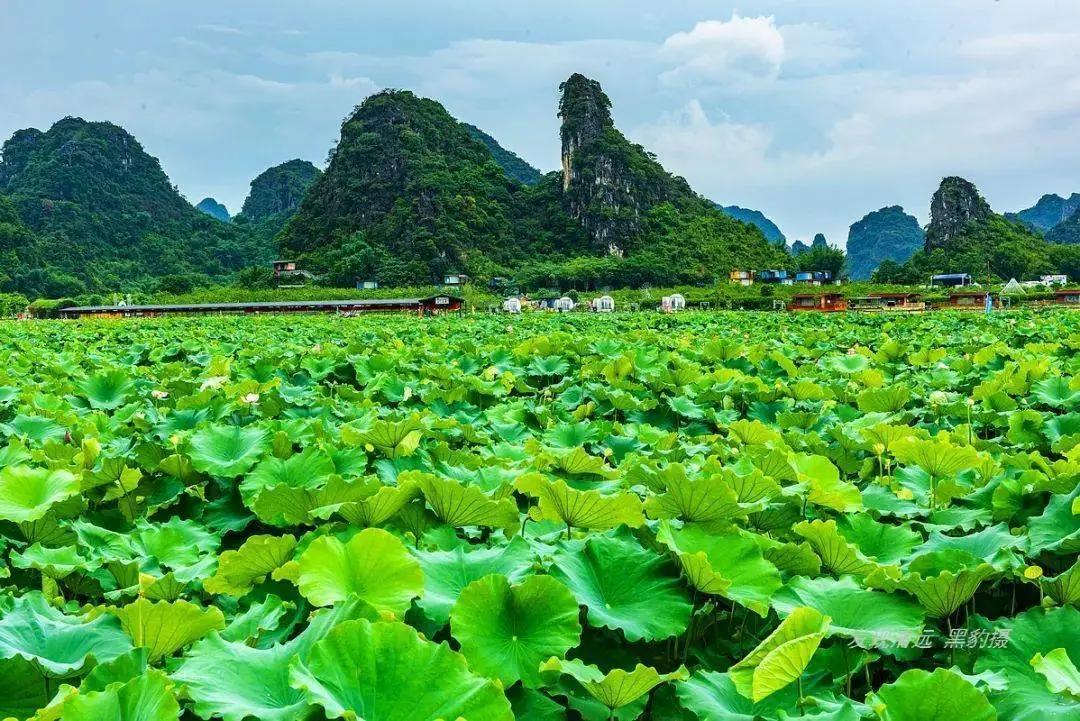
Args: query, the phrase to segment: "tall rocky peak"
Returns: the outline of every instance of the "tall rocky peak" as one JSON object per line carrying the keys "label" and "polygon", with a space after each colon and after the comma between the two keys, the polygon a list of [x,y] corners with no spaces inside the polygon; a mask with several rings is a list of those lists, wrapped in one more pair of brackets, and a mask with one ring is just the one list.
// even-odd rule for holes
{"label": "tall rocky peak", "polygon": [[561,98],[559,105],[559,116],[562,121],[560,133],[562,147],[563,189],[568,191],[576,179],[582,177],[579,169],[575,167],[575,156],[582,148],[588,148],[600,140],[606,131],[614,128],[610,111],[611,102],[597,81],[590,79],[576,72],[560,85]]}
{"label": "tall rocky peak", "polygon": [[320,173],[319,169],[310,162],[299,159],[294,159],[262,171],[250,184],[250,191],[242,207],[241,214],[246,219],[257,222],[278,214],[291,214],[295,212],[308,188]]}
{"label": "tall rocky peak", "polygon": [[974,184],[962,178],[956,177],[946,177],[933,197],[931,204],[931,220],[926,234],[925,249],[928,253],[934,249],[947,247],[953,239],[962,234],[971,223],[990,219],[995,215],[986,200],[982,197]]}
{"label": "tall rocky peak", "polygon": [[633,252],[635,239],[639,238],[644,217],[652,207],[664,202],[705,212],[715,210],[712,205],[693,192],[683,179],[672,176],[641,146],[631,143],[614,126],[611,114],[611,102],[597,82],[575,73],[560,86],[561,152],[563,169],[562,186],[564,206],[569,215],[584,227],[594,251],[616,255]]}

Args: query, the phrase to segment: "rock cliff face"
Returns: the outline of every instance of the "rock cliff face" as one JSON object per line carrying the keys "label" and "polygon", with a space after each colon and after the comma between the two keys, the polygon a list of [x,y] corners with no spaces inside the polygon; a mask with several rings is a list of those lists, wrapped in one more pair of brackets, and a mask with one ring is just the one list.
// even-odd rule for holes
{"label": "rock cliff face", "polygon": [[964,233],[971,223],[988,220],[995,216],[989,205],[972,183],[960,177],[949,177],[944,179],[931,201],[931,220],[926,235],[924,248],[928,252],[941,248],[947,248],[952,240]]}
{"label": "rock cliff face", "polygon": [[633,250],[634,238],[640,234],[643,216],[658,203],[694,204],[703,202],[682,179],[669,175],[655,159],[641,147],[630,142],[615,128],[611,114],[611,103],[599,83],[580,74],[575,74],[560,85],[561,97],[559,107],[562,168],[562,185],[566,209],[570,215],[584,226],[594,250],[613,255],[622,255]]}
{"label": "rock cliff face", "polygon": [[891,206],[870,213],[852,225],[849,232],[847,248],[849,275],[856,280],[868,279],[876,268],[884,261],[889,260],[899,263],[905,262],[918,250],[924,246],[925,234],[915,217],[908,214],[899,206]]}

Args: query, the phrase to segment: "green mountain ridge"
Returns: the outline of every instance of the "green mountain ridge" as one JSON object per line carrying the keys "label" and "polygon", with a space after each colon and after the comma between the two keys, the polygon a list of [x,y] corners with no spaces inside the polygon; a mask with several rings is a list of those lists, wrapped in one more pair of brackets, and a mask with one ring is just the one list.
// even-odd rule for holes
{"label": "green mountain ridge", "polygon": [[899,206],[891,206],[869,213],[850,227],[847,245],[849,275],[854,279],[869,279],[874,271],[886,260],[898,263],[904,263],[925,244],[925,233],[916,218],[908,214]]}
{"label": "green mountain ridge", "polygon": [[753,225],[759,229],[772,244],[786,245],[786,238],[777,225],[759,210],[744,208],[736,205],[726,206],[715,204],[718,208],[728,215],[738,220]]}
{"label": "green mountain ridge", "polygon": [[493,158],[503,169],[507,176],[525,185],[534,185],[540,181],[543,173],[522,159],[516,154],[500,145],[497,140],[476,126],[464,123],[465,127],[473,138],[479,141],[486,146]]}
{"label": "green mountain ridge", "polygon": [[1048,233],[1058,226],[1076,216],[1080,208],[1080,193],[1073,193],[1068,199],[1056,194],[1047,194],[1042,196],[1034,206],[1014,213],[1005,213],[1006,218],[1020,221],[1032,229],[1044,233]]}
{"label": "green mountain ridge", "polygon": [[243,230],[216,220],[195,209],[174,187],[156,159],[149,155],[131,135],[116,125],[70,117],[58,121],[46,132],[34,129],[20,130],[4,143],[0,163],[0,192],[7,195],[24,223],[39,239],[38,265],[17,269],[19,276],[39,275],[37,281],[25,278],[15,283],[28,292],[55,292],[60,285],[67,294],[90,290],[114,290],[156,277],[189,274],[224,276],[246,266],[268,262],[270,248]]}
{"label": "green mountain ridge", "polygon": [[314,182],[279,238],[283,254],[299,257],[309,268],[345,284],[356,278],[375,278],[385,285],[427,283],[452,270],[484,278],[515,273],[554,280],[584,275],[597,283],[652,283],[662,278],[683,282],[723,277],[730,268],[773,265],[787,258],[754,227],[730,218],[692,190],[683,179],[668,174],[643,148],[631,143],[614,127],[608,99],[597,82],[576,74],[561,85],[560,115],[563,172],[548,173],[530,187],[507,174],[487,145],[435,101],[404,91],[384,91],[367,98],[346,120],[325,172]]}
{"label": "green mountain ridge", "polygon": [[195,206],[198,211],[224,222],[230,221],[230,215],[226,207],[211,197],[207,197],[202,200]]}
{"label": "green mountain ridge", "polygon": [[322,172],[309,161],[294,159],[265,170],[251,181],[249,194],[245,200],[240,213],[234,218],[234,222],[249,229],[255,234],[269,243],[284,227],[297,210],[307,190]]}

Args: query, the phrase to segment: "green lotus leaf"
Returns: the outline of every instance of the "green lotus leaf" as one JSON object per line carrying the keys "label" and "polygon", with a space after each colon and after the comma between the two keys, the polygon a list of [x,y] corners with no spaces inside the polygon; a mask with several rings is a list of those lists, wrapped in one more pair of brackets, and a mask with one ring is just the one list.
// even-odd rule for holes
{"label": "green lotus leaf", "polygon": [[118,408],[124,404],[134,388],[134,382],[127,374],[120,370],[114,370],[103,373],[95,374],[75,384],[86,398],[92,408],[97,409],[110,410]]}
{"label": "green lotus leaf", "polygon": [[87,621],[80,617],[66,615],[49,605],[42,593],[32,592],[12,599],[7,609],[0,607],[0,659],[20,657],[31,662],[43,673],[49,676],[61,678],[76,674],[97,662],[108,661],[131,649],[132,645],[123,631],[118,620],[110,616],[103,616]]}
{"label": "green lotus leaf", "polygon": [[163,672],[152,669],[145,674],[124,683],[114,684],[103,690],[73,695],[63,704],[63,721],[100,721],[104,719],[119,721],[176,721],[180,715],[180,706],[172,690],[173,684]]}
{"label": "green lotus leaf", "polygon": [[955,476],[978,465],[980,459],[978,453],[970,446],[958,446],[947,440],[930,440],[915,438],[907,438],[895,443],[892,450],[897,459],[906,464],[918,466],[935,478],[947,478]]}
{"label": "green lotus leaf", "polygon": [[530,516],[538,521],[547,520],[558,521],[572,528],[599,530],[606,530],[622,525],[638,527],[644,523],[641,501],[636,495],[624,492],[606,496],[595,490],[581,491],[571,488],[561,479],[552,481],[537,473],[526,473],[517,480],[515,487],[520,491],[538,499],[539,505],[530,510]]}
{"label": "green lotus leaf", "polygon": [[903,410],[911,400],[912,395],[910,389],[901,384],[895,384],[882,388],[868,389],[860,392],[856,399],[857,406],[863,413],[894,413]]}
{"label": "green lotus leaf", "polygon": [[538,668],[542,662],[553,655],[561,656],[578,644],[581,633],[578,604],[567,587],[551,576],[531,576],[513,587],[503,575],[490,575],[472,583],[463,590],[451,613],[451,632],[473,671],[487,677],[500,680],[507,687],[520,680],[527,687],[535,688],[542,684]]}
{"label": "green lotus leaf", "polygon": [[764,558],[775,566],[782,573],[794,576],[816,576],[820,574],[822,564],[820,559],[808,543],[779,542],[764,536],[754,535],[762,549]]}
{"label": "green lotus leaf", "polygon": [[1053,694],[1064,694],[1075,700],[1080,701],[1080,671],[1069,657],[1064,648],[1058,648],[1044,655],[1038,652],[1031,660],[1032,669],[1047,679],[1047,687]]}
{"label": "green lotus leaf", "polygon": [[724,478],[735,492],[739,504],[753,504],[774,499],[780,495],[782,491],[781,485],[758,468],[752,468],[746,473],[742,473],[735,470],[724,468],[721,472]]}
{"label": "green lotus leaf", "polygon": [[1004,570],[1020,567],[1022,563],[1016,553],[1024,549],[1024,536],[1013,535],[1005,524],[999,524],[977,532],[960,535],[948,535],[938,532],[931,533],[926,543],[913,550],[916,558],[924,554],[942,551],[950,552],[955,551],[966,554],[980,561],[989,563],[999,570]]}
{"label": "green lotus leaf", "polygon": [[449,620],[451,610],[463,589],[473,582],[491,574],[499,574],[505,577],[512,583],[517,583],[531,573],[534,556],[527,543],[518,537],[505,546],[467,550],[460,546],[448,551],[430,551],[418,550],[413,552],[421,566],[424,582],[424,592],[417,604],[427,618],[439,625],[445,624]]}
{"label": "green lotus leaf", "polygon": [[481,526],[493,528],[514,529],[521,523],[516,503],[511,499],[494,500],[477,487],[465,485],[453,480],[437,477],[431,474],[407,473],[401,476],[403,482],[415,482],[422,492],[429,507],[442,522],[454,527]]}
{"label": "green lotus leaf", "polygon": [[1080,485],[1068,495],[1056,494],[1052,496],[1042,515],[1032,518],[1028,525],[1028,535],[1031,553],[1050,551],[1066,554],[1080,554],[1080,516],[1074,509],[1080,506]]}
{"label": "green lotus leaf", "polygon": [[79,494],[80,488],[78,479],[69,472],[62,470],[52,470],[21,465],[13,465],[0,469],[0,519],[17,523],[29,523],[43,518],[51,508],[62,502]]}
{"label": "green lotus leaf", "polygon": [[1032,395],[1042,403],[1053,408],[1073,408],[1080,404],[1080,391],[1071,389],[1069,380],[1060,376],[1052,376],[1032,384],[1031,391]]}
{"label": "green lotus leaf", "polygon": [[281,485],[301,489],[313,489],[322,485],[336,469],[332,460],[328,454],[316,447],[312,447],[284,459],[273,456],[269,456],[260,461],[245,477],[239,487],[246,501],[250,501],[263,489]]}
{"label": "green lotus leaf", "polygon": [[196,431],[190,440],[191,447],[190,454],[192,465],[199,471],[222,477],[234,477],[245,473],[251,469],[268,448],[268,441],[265,431],[258,428],[214,424]]}
{"label": "green lotus leaf", "polygon": [[50,440],[61,440],[65,438],[67,430],[53,419],[39,416],[30,416],[19,414],[6,425],[11,429],[13,435],[30,440],[39,445],[43,445]]}
{"label": "green lotus leaf", "polygon": [[602,457],[592,456],[581,446],[555,456],[555,468],[570,476],[599,476],[603,478],[610,478],[617,474],[615,470],[606,465]]}
{"label": "green lotus leaf", "polygon": [[415,483],[400,483],[395,486],[384,486],[376,477],[363,481],[363,497],[359,500],[337,503],[312,509],[311,514],[320,518],[326,518],[333,514],[337,514],[351,524],[363,528],[380,526],[386,523],[419,494],[420,490]]}
{"label": "green lotus leaf", "polygon": [[42,675],[35,664],[19,656],[14,656],[0,660],[0,719],[26,719],[34,716],[38,709],[46,707],[51,700],[46,691],[46,686],[43,682]]}
{"label": "green lotus leaf", "polygon": [[847,540],[856,546],[860,554],[871,560],[884,564],[896,563],[909,558],[913,549],[922,542],[922,535],[902,525],[892,525],[876,521],[868,514],[847,515],[839,520],[837,526],[839,533]]}
{"label": "green lotus leaf", "polygon": [[517,686],[507,691],[507,697],[510,701],[515,721],[566,721],[566,709],[560,704],[550,698],[543,692],[521,686]]}
{"label": "green lotus leaf", "polygon": [[1031,661],[1037,655],[1045,656],[1061,648],[1075,666],[1080,656],[1080,611],[1069,606],[1048,610],[1038,608],[1030,609],[1013,618],[1000,620],[987,632],[996,633],[1004,643],[992,643],[978,653],[974,666],[974,672],[993,671],[1002,672],[1008,678],[1008,689],[990,694],[991,701],[998,710],[1003,721],[1072,721],[1080,716],[1080,701],[1063,694],[1051,692],[1047,686],[1047,678],[1033,668]]}
{"label": "green lotus leaf", "polygon": [[912,669],[904,672],[895,682],[882,686],[876,693],[871,703],[883,721],[996,721],[999,715],[982,692],[962,677],[944,668],[938,668],[931,673],[920,669]]}
{"label": "green lotus leaf", "polygon": [[741,518],[745,520],[747,512],[739,503],[738,493],[721,474],[705,475],[691,481],[684,465],[675,463],[667,466],[657,474],[665,490],[661,495],[649,497],[645,502],[644,507],[651,519],[672,519],[677,518],[696,523],[722,523]]}
{"label": "green lotus leaf", "polygon": [[842,512],[861,510],[863,506],[859,489],[854,485],[840,479],[839,470],[826,456],[799,454],[793,460],[799,482],[807,484],[809,488],[808,499],[809,503]]}
{"label": "green lotus leaf", "polygon": [[783,617],[802,607],[812,608],[831,619],[828,636],[838,635],[850,638],[862,648],[913,643],[921,635],[923,624],[923,613],[918,605],[894,595],[864,589],[847,576],[839,580],[828,578],[809,579],[801,577],[794,579],[772,597],[771,605]]}
{"label": "green lotus leaf", "polygon": [[109,613],[118,618],[124,631],[132,640],[135,646],[148,649],[149,659],[152,662],[170,655],[214,630],[222,630],[225,625],[224,616],[218,607],[203,608],[184,600],[152,602],[144,597],[121,608],[108,608]]}
{"label": "green lotus leaf", "polygon": [[738,692],[756,703],[796,681],[803,673],[828,630],[831,620],[812,608],[794,608],[774,631],[744,658],[729,669],[728,674]]}
{"label": "green lotus leaf", "polygon": [[1040,579],[1040,583],[1046,594],[1060,605],[1067,605],[1080,606],[1080,560],[1071,566],[1068,570],[1054,577],[1044,577]]}
{"label": "green lotus leaf", "polygon": [[876,579],[871,579],[871,583],[885,588],[898,587],[915,596],[931,617],[944,617],[950,615],[974,595],[980,584],[997,573],[993,566],[979,562],[970,555],[961,551],[939,551],[920,556],[910,563],[900,581],[890,581],[883,584]]}
{"label": "green lotus leaf", "polygon": [[196,522],[173,517],[166,523],[152,523],[140,518],[129,541],[130,555],[125,558],[152,558],[160,565],[174,570],[185,580],[201,575],[201,568],[214,560],[212,555],[220,543],[220,538]]}
{"label": "green lotus leaf", "polygon": [[690,600],[670,562],[642,547],[630,533],[593,535],[580,546],[561,548],[555,555],[551,573],[568,586],[580,604],[587,608],[587,620],[591,626],[621,630],[629,641],[656,641],[682,634],[687,628],[692,610]]}
{"label": "green lotus leaf", "polygon": [[590,695],[611,711],[630,705],[650,692],[659,685],[673,681],[683,681],[689,678],[689,672],[682,666],[673,672],[662,674],[652,667],[637,664],[633,670],[615,669],[605,674],[595,666],[576,660],[564,660],[553,657],[541,665],[541,671],[545,673],[568,675],[578,682]]}
{"label": "green lotus leaf", "polygon": [[280,536],[257,535],[248,537],[238,549],[224,552],[219,557],[217,569],[214,576],[203,583],[205,592],[212,594],[227,594],[239,597],[248,592],[254,584],[259,583],[268,575],[291,559],[293,550],[296,546],[296,539],[290,535]]}
{"label": "green lotus leaf", "polygon": [[371,489],[369,481],[362,479],[348,480],[336,475],[331,475],[324,485],[313,489],[303,488],[296,488],[287,484],[281,484],[263,489],[257,495],[251,507],[259,519],[267,524],[284,527],[312,523],[317,512],[323,515],[331,514],[333,508],[368,498]]}
{"label": "green lotus leaf", "polygon": [[870,360],[865,356],[856,353],[848,355],[836,355],[830,356],[822,361],[822,366],[829,370],[847,374],[853,374],[864,370],[870,367]]}
{"label": "green lotus leaf", "polygon": [[284,601],[276,595],[268,594],[261,600],[251,602],[247,608],[231,618],[225,629],[220,632],[221,637],[227,641],[244,641],[252,645],[260,643],[265,633],[278,630],[287,614],[295,609],[296,604]]}
{"label": "green lotus leaf", "polygon": [[10,562],[13,567],[25,569],[37,569],[44,575],[54,579],[62,579],[77,571],[90,572],[97,566],[80,555],[75,547],[67,546],[56,548],[48,548],[36,543],[22,552],[13,551],[10,555]]}
{"label": "green lotus leaf", "polygon": [[757,420],[739,420],[728,425],[727,429],[733,438],[746,445],[761,446],[782,441],[782,436],[778,431]]}
{"label": "green lotus leaf", "polygon": [[194,705],[194,712],[202,719],[220,718],[226,721],[243,721],[254,718],[264,721],[301,721],[315,716],[315,709],[304,693],[290,685],[289,672],[294,660],[303,661],[312,647],[341,622],[363,618],[376,621],[379,612],[354,596],[332,608],[321,610],[312,616],[306,628],[290,641],[265,648],[255,648],[243,642],[230,642],[217,633],[212,633],[191,647],[173,678],[184,686]]}
{"label": "green lotus leaf", "polygon": [[420,415],[415,415],[397,422],[382,420],[375,421],[368,430],[358,431],[348,426],[342,426],[342,439],[348,443],[356,445],[370,445],[391,458],[410,454],[420,440],[423,424]]}
{"label": "green lotus leaf", "polygon": [[720,534],[711,533],[700,526],[688,525],[678,529],[663,524],[656,538],[676,554],[691,585],[702,592],[713,595],[721,595],[749,608],[763,617],[769,613],[768,603],[773,593],[781,587],[782,581],[776,567],[764,559],[761,549],[752,534],[736,531]]}
{"label": "green lotus leaf", "polygon": [[423,591],[423,578],[419,563],[396,537],[384,530],[371,528],[362,530],[345,543],[331,536],[316,538],[299,557],[296,583],[302,595],[316,606],[332,605],[354,594],[379,610],[401,615]]}
{"label": "green lotus leaf", "polygon": [[305,660],[294,665],[290,673],[291,685],[301,690],[331,718],[354,718],[366,721],[433,721],[462,718],[471,721],[514,721],[510,705],[503,692],[495,683],[472,673],[461,655],[454,652],[445,644],[435,644],[422,638],[410,626],[397,622],[372,623],[363,619],[341,623],[313,646]]}
{"label": "green lotus leaf", "polygon": [[802,521],[791,529],[809,543],[824,565],[838,575],[854,575],[862,578],[882,567],[877,563],[863,555],[855,545],[847,540],[840,532],[835,520],[817,520],[810,521]]}

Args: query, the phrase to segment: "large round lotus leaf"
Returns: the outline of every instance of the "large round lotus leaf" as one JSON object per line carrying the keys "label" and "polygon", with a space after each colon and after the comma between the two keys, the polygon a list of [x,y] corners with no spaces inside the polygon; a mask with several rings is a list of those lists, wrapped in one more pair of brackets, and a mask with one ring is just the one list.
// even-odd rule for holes
{"label": "large round lotus leaf", "polygon": [[229,425],[210,425],[195,432],[190,441],[190,456],[193,466],[200,471],[221,477],[234,477],[248,472],[267,449],[267,439],[265,431],[258,428]]}
{"label": "large round lotus leaf", "polygon": [[247,538],[239,549],[221,553],[215,575],[203,583],[205,591],[212,594],[230,594],[238,597],[243,595],[251,588],[252,584],[258,582],[289,560],[296,545],[296,539],[290,535],[281,536],[255,535]]}
{"label": "large round lotus leaf", "polygon": [[[762,719],[781,719],[788,721],[858,721],[865,717],[853,702],[845,700],[836,703],[824,704],[819,697],[816,709],[804,716],[798,713],[799,694],[797,685],[789,685],[756,703],[739,693],[729,675],[715,671],[697,671],[688,680],[674,684],[680,707],[691,711],[699,721],[758,721]],[[817,695],[808,687],[805,691],[807,696]]]}
{"label": "large round lotus leaf", "polygon": [[921,535],[904,526],[893,525],[876,521],[868,514],[846,515],[838,524],[838,530],[843,537],[858,548],[863,555],[882,564],[888,564],[901,561],[909,557],[912,549],[922,541]]}
{"label": "large round lotus leaf", "polygon": [[248,473],[240,484],[240,488],[245,500],[250,500],[262,489],[280,485],[285,485],[291,488],[313,489],[324,483],[331,474],[335,473],[335,467],[329,455],[317,448],[309,448],[286,459],[270,456],[261,461]]}
{"label": "large round lotus leaf", "polygon": [[401,615],[423,591],[423,578],[419,563],[395,536],[381,529],[369,528],[358,533],[345,543],[331,536],[323,536],[313,541],[298,559],[297,586],[304,597],[317,606],[332,605],[354,594],[378,609]]}
{"label": "large round lotus leaf", "polygon": [[1001,638],[1008,637],[1003,648],[988,647],[980,651],[974,666],[975,672],[988,671],[1004,672],[1009,684],[1007,689],[992,694],[991,699],[1004,721],[1073,721],[1080,717],[1080,701],[1065,694],[1049,691],[1047,678],[1032,666],[1032,660],[1038,654],[1044,657],[1061,648],[1074,665],[1080,666],[1080,611],[1069,606],[1046,611],[1038,608],[1026,611],[1015,618],[996,622],[993,627]]}
{"label": "large round lotus leaf", "polygon": [[618,668],[604,674],[596,665],[586,664],[579,660],[563,660],[553,657],[543,664],[541,670],[548,674],[567,674],[579,683],[589,694],[608,709],[613,711],[633,704],[661,684],[673,681],[684,681],[690,676],[684,665],[669,673],[660,673],[655,668],[638,663],[631,671]]}
{"label": "large round lotus leaf", "polygon": [[689,524],[680,529],[663,526],[657,538],[676,553],[691,583],[701,591],[727,597],[765,617],[768,612],[768,600],[782,584],[779,572],[774,565],[764,559],[760,546],[749,533],[734,531],[722,534],[715,534],[700,526]]}
{"label": "large round lotus leaf", "polygon": [[1046,550],[1064,554],[1080,554],[1080,515],[1074,509],[1080,497],[1080,485],[1071,494],[1058,494],[1051,497],[1043,514],[1030,520],[1028,533],[1031,552],[1035,553]]}
{"label": "large round lotus leaf", "polygon": [[218,607],[203,608],[185,600],[152,602],[145,598],[141,598],[121,608],[110,608],[109,612],[120,620],[123,630],[130,636],[137,647],[146,648],[151,662],[171,654],[214,630],[222,630],[225,625],[224,616]]}
{"label": "large round lotus leaf", "polygon": [[689,597],[672,564],[663,557],[642,547],[630,533],[613,535],[591,536],[582,546],[561,548],[557,554],[551,572],[571,589],[580,604],[588,609],[587,618],[590,625],[621,630],[630,641],[659,640],[682,634],[686,630],[692,609]]}
{"label": "large round lotus leaf", "polygon": [[355,718],[367,721],[435,721],[461,718],[470,721],[515,721],[509,703],[498,684],[471,673],[464,658],[444,644],[436,644],[424,639],[413,629],[403,623],[357,620],[341,623],[311,649],[306,660],[293,666],[290,675],[292,685],[302,690],[312,702],[322,707],[330,718]]}
{"label": "large round lotus leaf", "polygon": [[449,620],[451,611],[462,590],[472,582],[491,574],[499,574],[506,577],[511,583],[516,583],[531,573],[534,555],[526,542],[518,537],[505,546],[467,550],[460,546],[449,551],[415,551],[424,576],[424,594],[417,604],[426,617],[438,624],[443,625]]}
{"label": "large round lotus leaf", "polygon": [[794,682],[801,676],[828,630],[830,619],[811,607],[794,608],[774,631],[746,656],[728,670],[729,675],[739,693],[757,703]]}
{"label": "large round lotus leaf", "polygon": [[577,645],[581,634],[578,605],[570,591],[559,581],[549,576],[531,576],[513,587],[502,575],[490,575],[472,583],[463,590],[451,613],[451,630],[471,668],[481,675],[500,680],[507,687],[521,680],[528,688],[541,685],[539,665],[551,656],[561,656]]}
{"label": "large round lotus leaf", "polygon": [[946,440],[932,440],[913,438],[899,440],[893,447],[893,452],[897,459],[906,464],[918,466],[935,478],[948,478],[975,467],[979,461],[979,454],[969,446],[958,446]]}
{"label": "large round lotus leaf", "polygon": [[42,519],[54,505],[79,494],[80,488],[78,479],[72,474],[63,470],[51,470],[44,468],[35,468],[23,465],[6,466],[0,472],[0,520],[25,523]]}
{"label": "large round lotus leaf", "polygon": [[876,699],[872,702],[883,721],[996,721],[999,715],[983,693],[962,677],[944,668],[938,668],[932,673],[919,669],[905,671],[894,683],[883,685],[876,693]]}
{"label": "large round lotus leaf", "polygon": [[825,577],[812,579],[799,577],[794,579],[772,597],[771,605],[783,617],[800,607],[810,607],[831,618],[828,635],[841,635],[852,639],[861,647],[914,643],[922,631],[924,615],[919,605],[897,595],[867,590],[848,577],[837,580]]}
{"label": "large round lotus leaf", "polygon": [[145,674],[123,684],[115,684],[102,691],[75,694],[63,704],[63,721],[101,721],[105,719],[112,721],[176,721],[180,714],[180,706],[172,691],[173,684],[163,672],[152,669]]}
{"label": "large round lotus leaf", "polygon": [[19,656],[14,656],[0,660],[0,718],[6,719],[10,718],[25,719],[33,716],[38,709],[47,705],[50,700],[46,695],[41,673],[33,663]]}
{"label": "large round lotus leaf", "polygon": [[122,370],[114,370],[91,376],[77,383],[78,388],[86,398],[92,408],[108,410],[117,408],[124,404],[134,386],[134,382]]}
{"label": "large round lotus leaf", "polygon": [[98,566],[80,555],[74,546],[65,546],[57,548],[45,547],[37,543],[21,552],[12,551],[10,555],[11,565],[17,568],[28,569],[32,568],[40,571],[45,575],[54,579],[64,578],[77,571],[90,572]]}
{"label": "large round lotus leaf", "polygon": [[77,673],[93,662],[108,661],[131,649],[132,645],[122,629],[118,620],[107,614],[90,621],[66,615],[50,605],[40,593],[33,592],[14,598],[0,620],[0,660],[18,656],[30,661],[48,675],[56,677],[66,677]]}
{"label": "large round lotus leaf", "polygon": [[289,683],[289,669],[295,659],[303,662],[312,647],[340,622],[362,618],[376,620],[379,612],[367,604],[353,597],[331,609],[321,610],[313,616],[304,631],[290,641],[267,648],[254,648],[243,642],[228,642],[216,633],[212,633],[192,647],[173,678],[184,686],[193,702],[196,714],[203,719],[220,718],[226,721],[243,721],[254,718],[264,721],[299,721],[314,715],[314,708],[305,694]]}

